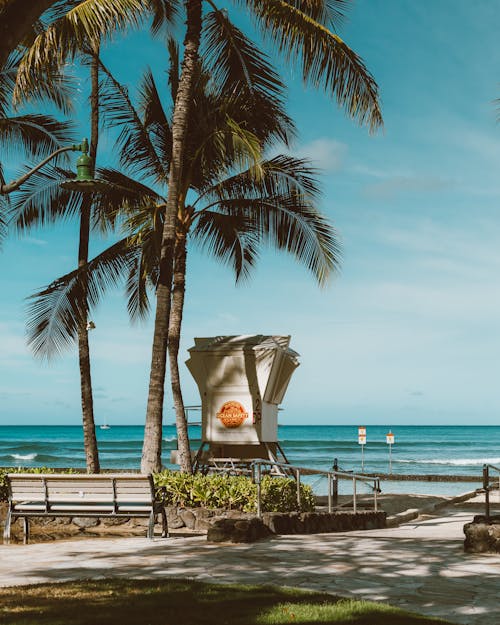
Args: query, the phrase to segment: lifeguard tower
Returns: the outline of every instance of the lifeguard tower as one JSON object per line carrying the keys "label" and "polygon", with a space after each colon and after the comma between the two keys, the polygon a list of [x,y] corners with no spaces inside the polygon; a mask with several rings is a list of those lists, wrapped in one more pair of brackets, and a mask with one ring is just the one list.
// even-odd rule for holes
{"label": "lifeguard tower", "polygon": [[253,459],[261,458],[276,461],[287,461],[278,441],[278,408],[283,399],[293,372],[299,365],[298,354],[289,347],[290,336],[243,335],[239,336],[223,336],[195,339],[195,345],[189,350],[190,356],[186,363],[198,386],[201,398],[202,424],[202,442],[194,460],[195,470],[223,464],[247,463]]}

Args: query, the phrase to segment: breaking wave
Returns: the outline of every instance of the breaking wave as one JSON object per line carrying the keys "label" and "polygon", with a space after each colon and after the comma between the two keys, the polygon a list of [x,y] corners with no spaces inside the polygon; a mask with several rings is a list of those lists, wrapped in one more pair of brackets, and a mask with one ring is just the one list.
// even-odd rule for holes
{"label": "breaking wave", "polygon": [[24,454],[17,454],[13,453],[15,454],[8,454],[15,460],[26,460],[30,461],[35,459],[38,455],[37,453],[33,453],[22,455]]}
{"label": "breaking wave", "polygon": [[467,458],[445,459],[423,459],[417,460],[399,459],[393,460],[393,463],[427,465],[439,465],[462,466],[466,465],[477,466],[485,464],[500,464],[500,457],[492,457],[490,458]]}

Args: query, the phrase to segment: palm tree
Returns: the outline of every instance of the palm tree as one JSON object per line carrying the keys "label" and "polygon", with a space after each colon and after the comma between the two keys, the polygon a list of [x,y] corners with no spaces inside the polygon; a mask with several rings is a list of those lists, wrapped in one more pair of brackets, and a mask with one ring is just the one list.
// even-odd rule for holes
{"label": "palm tree", "polygon": [[[88,285],[83,279],[79,309],[81,314],[77,324],[78,338],[78,349],[80,377],[82,417],[87,473],[100,473],[100,466],[95,428],[92,386],[90,353],[88,337],[88,309],[87,305],[88,293]],[[99,65],[98,61],[99,47],[97,46],[90,58],[91,90],[90,98],[91,120],[91,134],[89,155],[94,164],[98,147],[99,131]],[[93,201],[91,196],[84,194],[81,203],[78,256],[78,267],[83,269],[87,265]]]}
{"label": "palm tree", "polygon": [[[289,57],[302,60],[303,77],[317,84],[324,82],[326,88],[334,93],[341,104],[346,105],[351,116],[368,122],[372,128],[381,124],[376,85],[357,56],[335,35],[327,27],[333,17],[330,2],[278,2],[271,0],[252,0],[244,3],[249,11],[254,14],[259,25],[277,43],[279,50]],[[185,1],[187,27],[184,43],[184,56],[174,109],[172,127],[172,154],[170,165],[165,219],[162,238],[159,273],[156,291],[156,310],[145,435],[141,468],[143,472],[159,469],[164,380],[173,272],[177,208],[181,192],[189,118],[202,30],[202,0]],[[233,30],[225,13],[215,8],[205,19],[208,24],[214,24],[208,35],[209,48],[218,60],[218,72],[227,72],[233,56],[219,54],[225,40],[222,34],[224,29]]]}
{"label": "palm tree", "polygon": [[[192,129],[182,184],[182,197],[178,209],[172,302],[169,324],[169,352],[172,389],[175,405],[181,470],[191,472],[191,457],[178,366],[178,354],[184,299],[189,235],[216,258],[233,266],[237,280],[247,276],[258,256],[258,246],[267,239],[279,249],[287,250],[307,266],[322,285],[337,263],[338,251],[333,231],[314,206],[317,190],[313,172],[306,161],[283,156],[255,163],[261,150],[278,140],[288,142],[296,130],[282,108],[280,82],[264,59],[260,56],[260,76],[275,84],[275,96],[267,102],[257,72],[254,78],[254,97],[262,102],[257,111],[249,103],[248,85],[243,81],[229,96],[219,94],[205,72],[197,71],[195,106],[191,114],[190,124]],[[62,328],[70,334],[75,326],[63,328],[73,314],[75,297],[80,290],[80,276],[92,276],[92,293],[116,282],[120,271],[127,268],[128,309],[133,318],[143,317],[149,310],[148,287],[156,288],[158,278],[161,240],[165,216],[165,194],[167,187],[171,139],[171,126],[161,102],[156,84],[150,72],[146,73],[140,89],[141,97],[138,108],[132,104],[127,90],[102,66],[108,78],[101,94],[110,125],[120,126],[121,163],[125,168],[155,182],[153,189],[123,173],[112,169],[100,170],[99,175],[110,183],[110,190],[100,201],[107,211],[116,213],[125,210],[130,237],[117,244],[89,263],[85,272],[76,270],[62,277],[36,295],[29,328],[46,345],[51,345],[53,328]],[[170,44],[171,68],[169,73],[173,101],[178,82],[177,48]],[[241,169],[246,152],[250,154],[251,166]],[[188,194],[198,196],[188,203]]]}
{"label": "palm tree", "polygon": [[[87,472],[92,473],[99,473],[100,467],[95,428],[92,387],[90,355],[88,336],[88,288],[84,271],[88,263],[88,253],[91,228],[96,226],[100,215],[95,196],[79,192],[67,191],[60,187],[61,177],[58,173],[53,182],[61,189],[58,203],[46,203],[47,193],[42,189],[39,196],[33,196],[31,192],[40,179],[45,179],[44,169],[34,175],[25,185],[13,203],[18,229],[25,231],[36,225],[50,223],[70,215],[78,215],[80,220],[78,255],[78,266],[83,271],[79,291],[73,304],[78,312],[75,323],[78,346],[83,430]],[[99,69],[98,50],[89,54],[91,82],[90,107],[91,111],[91,134],[89,155],[95,163],[99,134]],[[30,343],[36,356],[51,357],[58,348],[57,341],[47,349],[34,336]],[[69,172],[58,170],[66,178],[73,175]],[[31,201],[25,201],[28,196]]]}
{"label": "palm tree", "polygon": [[[212,0],[185,0],[183,4],[186,22],[182,70],[177,90],[172,123],[172,157],[170,161],[167,204],[161,246],[159,273],[156,291],[156,308],[142,466],[144,472],[159,470],[164,389],[175,241],[176,220],[188,132],[188,124],[201,41],[204,34],[203,57],[210,63],[213,74],[223,78],[236,63],[243,75],[247,74],[246,58],[238,50],[237,39],[233,38],[234,27],[228,18],[227,11],[218,9]],[[334,96],[350,117],[374,130],[382,124],[377,85],[362,61],[334,31],[346,4],[345,0],[234,0],[235,4],[242,7],[252,16],[265,37],[274,42],[278,50],[288,60],[300,63],[304,80]],[[50,27],[44,35],[37,38],[26,59],[19,77],[19,89],[28,87],[37,71],[56,62],[62,63],[77,48],[80,37],[99,38],[110,30],[109,12],[83,2],[72,11],[71,19],[66,18]],[[161,3],[163,14],[157,11],[159,0],[123,13],[121,5],[112,15],[119,26],[125,26],[143,17],[145,8],[154,10],[156,24],[158,16],[172,18],[182,3],[174,1]],[[222,90],[227,87],[223,80],[218,80]],[[209,9],[203,14],[204,3]]]}

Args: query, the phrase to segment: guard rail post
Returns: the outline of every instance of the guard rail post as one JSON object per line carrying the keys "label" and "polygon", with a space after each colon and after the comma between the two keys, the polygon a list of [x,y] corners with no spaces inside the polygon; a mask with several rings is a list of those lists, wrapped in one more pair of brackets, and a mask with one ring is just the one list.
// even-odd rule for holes
{"label": "guard rail post", "polygon": [[336,458],[334,459],[333,468],[335,474],[333,486],[333,503],[336,507],[338,504],[338,477],[336,473],[338,472],[338,459]]}
{"label": "guard rail post", "polygon": [[357,511],[357,502],[356,483],[356,479],[357,478],[353,477],[353,512],[356,513]]}
{"label": "guard rail post", "polygon": [[261,463],[256,463],[253,468],[256,469],[256,474],[254,478],[254,481],[256,485],[257,491],[257,517],[260,518],[262,517],[261,502]]}
{"label": "guard rail post", "polygon": [[328,476],[328,512],[332,514],[332,475],[329,471]]}
{"label": "guard rail post", "polygon": [[485,513],[486,521],[489,522],[490,518],[490,512],[489,489],[489,467],[485,464],[483,467],[483,488],[485,492]]}
{"label": "guard rail post", "polygon": [[300,469],[296,468],[296,477],[297,497],[297,508],[300,513],[301,507],[301,498],[300,477]]}

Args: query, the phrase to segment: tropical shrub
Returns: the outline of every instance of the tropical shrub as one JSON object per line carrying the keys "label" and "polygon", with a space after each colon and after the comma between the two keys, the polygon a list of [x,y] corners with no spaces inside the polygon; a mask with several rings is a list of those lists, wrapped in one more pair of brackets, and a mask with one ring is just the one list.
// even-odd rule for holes
{"label": "tropical shrub", "polygon": [[[221,509],[234,509],[249,512],[255,512],[257,507],[257,486],[247,477],[243,476],[188,474],[166,470],[154,476],[156,487],[164,487],[166,504],[171,505],[191,507],[203,507]],[[261,501],[262,511],[279,512],[297,511],[296,481],[289,478],[277,478],[269,476],[263,476],[261,484]],[[314,496],[310,486],[301,483],[301,511],[310,511],[314,509]]]}

